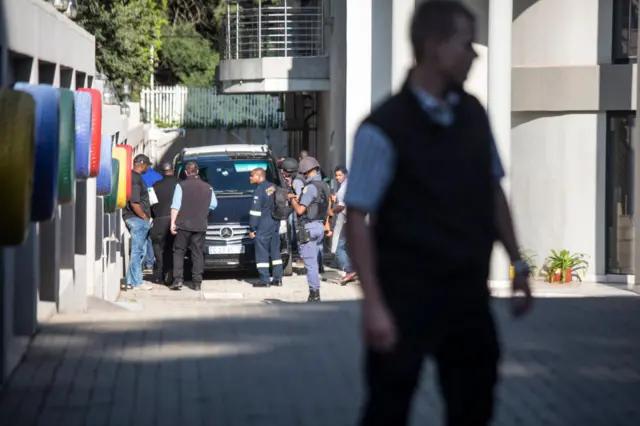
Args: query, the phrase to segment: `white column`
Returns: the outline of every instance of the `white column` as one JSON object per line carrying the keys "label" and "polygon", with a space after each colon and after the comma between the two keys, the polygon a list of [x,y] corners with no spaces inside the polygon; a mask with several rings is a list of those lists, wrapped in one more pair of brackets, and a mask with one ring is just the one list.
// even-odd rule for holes
{"label": "white column", "polygon": [[371,36],[372,48],[371,71],[372,76],[371,101],[373,108],[390,94],[399,90],[404,82],[408,71],[413,64],[413,56],[409,34],[410,23],[416,4],[416,0],[372,0],[372,31]]}
{"label": "white column", "polygon": [[[489,0],[488,72],[488,111],[498,149],[506,175],[503,181],[503,188],[509,200],[510,198],[510,177],[511,107],[511,75],[512,23],[513,5],[512,0]],[[509,270],[510,262],[503,247],[499,244],[494,251],[491,268],[491,280],[495,282],[504,282],[509,280]]]}
{"label": "white column", "polygon": [[371,106],[371,81],[372,59],[372,9],[371,0],[349,0],[346,4],[346,90],[345,131],[346,163],[350,164],[354,136],[362,119],[369,114]]}
{"label": "white column", "polygon": [[413,65],[414,61],[409,32],[411,21],[416,4],[416,0],[393,0],[392,25],[392,64],[391,87],[392,93],[400,90],[409,70]]}

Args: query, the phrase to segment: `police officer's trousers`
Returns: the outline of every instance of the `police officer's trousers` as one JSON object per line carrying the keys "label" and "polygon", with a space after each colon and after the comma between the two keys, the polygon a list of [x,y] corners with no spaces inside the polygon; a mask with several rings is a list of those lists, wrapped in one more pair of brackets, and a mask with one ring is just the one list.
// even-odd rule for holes
{"label": "police officer's trousers", "polygon": [[254,241],[256,264],[260,277],[260,281],[266,283],[270,283],[269,269],[271,265],[274,281],[281,281],[283,277],[283,266],[280,253],[280,237],[278,228],[273,230],[264,232],[257,232]]}
{"label": "police officer's trousers", "polygon": [[170,230],[170,215],[163,217],[158,217],[154,219],[150,233],[150,237],[153,247],[155,259],[154,275],[156,279],[161,280],[167,285],[172,283],[173,279],[173,249],[174,237]]}
{"label": "police officer's trousers", "polygon": [[307,230],[309,231],[311,239],[310,241],[299,245],[299,251],[306,270],[306,276],[309,287],[312,290],[319,290],[320,286],[319,263],[318,265],[319,255],[319,251],[323,241],[324,233],[324,226],[322,222],[318,221],[314,221],[304,225]]}
{"label": "police officer's trousers", "polygon": [[[380,353],[370,349],[366,351],[365,376],[367,387],[367,396],[360,426],[408,426],[412,398],[418,385],[424,358],[430,355],[436,362],[440,390],[445,403],[445,426],[485,426],[490,424],[493,412],[494,391],[498,374],[499,347],[496,330],[488,302],[480,300],[461,309],[455,307],[455,296],[450,302],[435,295],[435,305],[421,299],[423,307],[415,310],[408,306],[409,315],[400,306],[408,307],[407,303],[391,303],[391,308],[399,333],[399,342],[391,353]],[[437,313],[416,314],[420,309]],[[445,309],[454,313],[449,315]]]}

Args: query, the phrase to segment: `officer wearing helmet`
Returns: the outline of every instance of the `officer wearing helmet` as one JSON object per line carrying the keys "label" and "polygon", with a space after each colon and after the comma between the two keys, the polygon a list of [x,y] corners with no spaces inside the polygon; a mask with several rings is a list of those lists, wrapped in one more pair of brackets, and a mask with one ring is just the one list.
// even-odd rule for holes
{"label": "officer wearing helmet", "polygon": [[324,222],[328,211],[331,194],[329,186],[321,179],[319,162],[312,157],[304,157],[299,164],[299,173],[306,179],[299,200],[295,194],[290,194],[292,205],[297,215],[298,224],[297,233],[300,254],[303,260],[307,273],[307,280],[309,287],[309,302],[320,301],[320,280],[318,258],[318,251],[321,246],[324,235]]}
{"label": "officer wearing helmet", "polygon": [[305,184],[304,179],[298,172],[299,164],[297,160],[293,158],[286,158],[280,163],[280,167],[283,171],[286,178],[298,197],[301,195],[303,188]]}

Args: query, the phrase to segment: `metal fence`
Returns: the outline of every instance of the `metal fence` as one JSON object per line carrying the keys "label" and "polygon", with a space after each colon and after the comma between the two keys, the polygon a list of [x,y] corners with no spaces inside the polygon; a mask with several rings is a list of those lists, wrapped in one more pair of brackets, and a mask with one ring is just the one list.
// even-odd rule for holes
{"label": "metal fence", "polygon": [[141,105],[147,122],[153,121],[160,127],[220,128],[279,128],[284,120],[284,113],[281,109],[277,97],[257,94],[241,95],[227,95],[219,94],[215,88],[191,88],[179,86],[160,86],[153,89],[143,89],[141,96]]}
{"label": "metal fence", "polygon": [[324,35],[323,0],[318,0],[318,6],[288,6],[285,0],[283,6],[263,6],[259,4],[249,8],[244,8],[236,4],[227,3],[227,9],[224,27],[224,37],[222,49],[224,59],[241,59],[271,57],[311,57],[324,55]]}

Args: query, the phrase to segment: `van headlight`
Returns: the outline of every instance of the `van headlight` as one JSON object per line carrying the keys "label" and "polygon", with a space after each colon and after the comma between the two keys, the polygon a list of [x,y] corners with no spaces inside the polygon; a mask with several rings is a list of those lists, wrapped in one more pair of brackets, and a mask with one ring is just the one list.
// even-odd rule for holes
{"label": "van headlight", "polygon": [[282,220],[280,221],[279,234],[286,234],[287,232],[287,222],[286,220]]}

